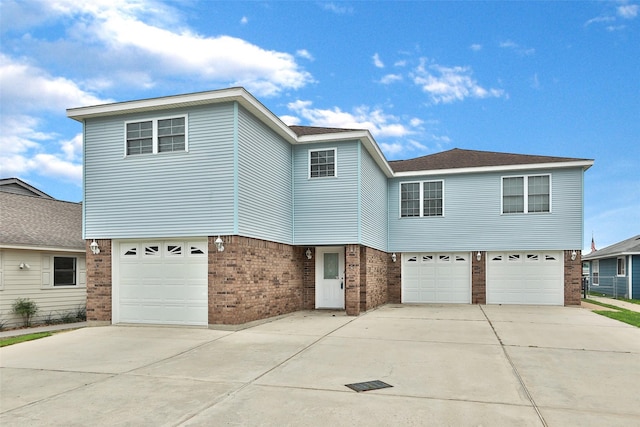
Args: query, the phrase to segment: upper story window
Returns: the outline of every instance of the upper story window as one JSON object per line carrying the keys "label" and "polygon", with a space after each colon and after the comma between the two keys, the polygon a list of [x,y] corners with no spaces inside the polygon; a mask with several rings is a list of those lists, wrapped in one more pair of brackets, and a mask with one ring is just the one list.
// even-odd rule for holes
{"label": "upper story window", "polygon": [[186,116],[180,116],[178,117],[157,119],[135,122],[126,122],[126,156],[133,155],[155,153],[163,152],[186,151]]}
{"label": "upper story window", "polygon": [[443,216],[443,181],[430,181],[403,183],[400,184],[400,217],[420,217]]}
{"label": "upper story window", "polygon": [[337,157],[335,148],[330,149],[316,150],[309,150],[309,178],[336,177],[336,165]]}
{"label": "upper story window", "polygon": [[551,212],[551,188],[550,184],[551,180],[550,175],[533,175],[529,176],[502,177],[502,213],[520,213]]}

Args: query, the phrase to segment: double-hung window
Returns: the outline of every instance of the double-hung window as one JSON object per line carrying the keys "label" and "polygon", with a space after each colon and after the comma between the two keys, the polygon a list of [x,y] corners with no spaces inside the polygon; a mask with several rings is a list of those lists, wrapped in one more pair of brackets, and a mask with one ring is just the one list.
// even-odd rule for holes
{"label": "double-hung window", "polygon": [[596,260],[592,261],[592,284],[598,286],[599,284],[599,260]]}
{"label": "double-hung window", "polygon": [[439,217],[443,216],[444,198],[443,185],[443,181],[440,180],[436,181],[428,181],[400,183],[400,217]]}
{"label": "double-hung window", "polygon": [[186,116],[179,116],[168,118],[156,119],[126,123],[126,144],[125,151],[127,156],[134,155],[167,152],[182,152],[187,151],[187,141],[186,124],[187,120]]}
{"label": "double-hung window", "polygon": [[309,150],[309,178],[336,177],[336,165],[337,157],[335,148],[329,149]]}
{"label": "double-hung window", "polygon": [[551,212],[551,175],[531,175],[529,176],[524,176],[502,177],[502,214],[517,213],[526,213]]}
{"label": "double-hung window", "polygon": [[53,286],[77,286],[77,265],[75,257],[60,257],[56,256],[53,260],[54,271],[53,278]]}

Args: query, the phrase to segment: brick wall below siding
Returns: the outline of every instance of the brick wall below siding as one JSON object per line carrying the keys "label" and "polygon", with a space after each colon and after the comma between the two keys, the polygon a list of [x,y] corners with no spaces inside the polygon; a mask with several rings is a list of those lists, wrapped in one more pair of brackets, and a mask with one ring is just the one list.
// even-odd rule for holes
{"label": "brick wall below siding", "polygon": [[360,245],[354,244],[349,244],[345,246],[345,257],[346,263],[345,268],[346,272],[345,283],[345,303],[347,315],[351,315],[356,316],[360,314],[361,310],[360,299],[361,299],[360,288],[360,277],[361,273],[360,268],[361,262],[360,249]]}
{"label": "brick wall below siding", "polygon": [[397,304],[401,303],[401,270],[402,256],[399,252],[395,262],[393,262],[391,254],[388,254],[387,263],[387,280],[388,284],[387,295],[387,302]]}
{"label": "brick wall below siding", "polygon": [[581,301],[581,288],[582,270],[581,251],[576,251],[577,253],[576,259],[572,261],[571,257],[573,250],[564,250],[564,306],[580,305]]}
{"label": "brick wall below siding", "polygon": [[209,237],[209,269],[208,273],[209,293],[209,324],[223,324],[236,325],[292,312],[303,309],[303,275],[306,258],[304,254],[305,248],[238,236],[223,236],[225,252],[217,252],[214,242],[216,237]]}
{"label": "brick wall below siding", "polygon": [[367,311],[386,303],[388,299],[388,288],[387,259],[391,256],[384,252],[368,247],[362,246],[360,256],[361,263],[360,266],[360,305],[361,311]]}
{"label": "brick wall below siding", "polygon": [[477,259],[477,252],[472,252],[472,304],[486,304],[486,252],[480,252],[481,256],[480,260]]}
{"label": "brick wall below siding", "polygon": [[111,323],[112,319],[112,242],[108,239],[96,240],[100,249],[100,254],[94,255],[90,248],[91,240],[86,240],[86,274],[87,298],[86,309],[87,321],[91,324],[100,324]]}

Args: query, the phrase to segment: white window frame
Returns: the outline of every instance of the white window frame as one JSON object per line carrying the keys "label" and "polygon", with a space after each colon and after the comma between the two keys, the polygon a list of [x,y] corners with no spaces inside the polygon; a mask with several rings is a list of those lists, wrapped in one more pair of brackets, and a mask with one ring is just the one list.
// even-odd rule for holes
{"label": "white window frame", "polygon": [[[332,179],[338,177],[338,168],[337,166],[338,162],[337,147],[329,147],[331,148],[326,148],[308,149],[308,179],[312,180],[321,179]],[[329,176],[313,177],[311,175],[311,152],[319,152],[322,151],[334,151],[334,172],[333,176]]]}
{"label": "white window frame", "polygon": [[[41,257],[41,277],[42,275],[41,289],[67,289],[86,288],[86,259],[78,254],[72,253],[56,253],[54,254],[43,254]],[[73,258],[75,265],[75,285],[55,285],[55,258]]]}
{"label": "white window frame", "polygon": [[593,261],[592,262],[592,270],[591,272],[592,282],[591,284],[595,286],[599,286],[599,260],[595,260]]}
{"label": "white window frame", "polygon": [[[626,275],[626,257],[622,256],[623,257],[617,257],[616,268],[616,275],[619,277],[625,277]],[[622,265],[622,273],[620,268]]]}
{"label": "white window frame", "polygon": [[[415,218],[440,218],[445,217],[445,183],[444,179],[438,179],[434,180],[412,181],[404,181],[399,183],[398,204],[399,208],[399,212],[398,217],[402,219]],[[424,183],[432,183],[434,182],[440,182],[442,185],[442,215],[424,215]],[[419,210],[420,216],[402,216],[402,184],[419,184],[420,206]]]}
{"label": "white window frame", "polygon": [[[134,120],[129,120],[124,122],[124,157],[136,157],[154,154],[166,154],[185,153],[189,151],[188,141],[189,143],[188,132],[188,114],[179,114],[175,115],[149,118],[142,118]],[[184,151],[171,151],[159,152],[158,148],[159,144],[158,126],[158,122],[162,120],[174,119],[178,119],[183,117],[184,121],[184,129],[185,147]],[[127,154],[127,124],[146,122],[150,121],[152,122],[152,153],[134,154]]]}
{"label": "white window frame", "polygon": [[[502,176],[501,180],[500,211],[501,215],[512,215],[535,214],[548,214],[552,213],[552,187],[553,189],[552,180],[552,174],[548,173],[543,174],[517,175]],[[540,177],[543,176],[549,176],[549,210],[541,212],[529,212],[528,205],[528,200],[529,196],[528,191],[528,181],[530,177]],[[524,207],[523,212],[504,212],[504,180],[511,178],[523,178],[523,189]]]}

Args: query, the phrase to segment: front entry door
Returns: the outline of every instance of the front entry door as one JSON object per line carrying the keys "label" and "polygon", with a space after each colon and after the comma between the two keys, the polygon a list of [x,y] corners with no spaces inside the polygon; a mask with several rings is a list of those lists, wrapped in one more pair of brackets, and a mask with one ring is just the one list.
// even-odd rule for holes
{"label": "front entry door", "polygon": [[316,308],[321,308],[344,309],[345,305],[345,277],[344,258],[345,256],[344,247],[320,247],[316,249]]}

